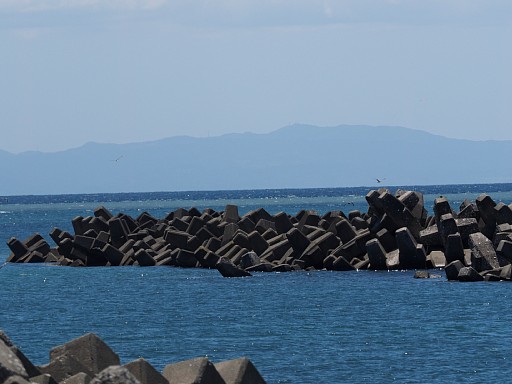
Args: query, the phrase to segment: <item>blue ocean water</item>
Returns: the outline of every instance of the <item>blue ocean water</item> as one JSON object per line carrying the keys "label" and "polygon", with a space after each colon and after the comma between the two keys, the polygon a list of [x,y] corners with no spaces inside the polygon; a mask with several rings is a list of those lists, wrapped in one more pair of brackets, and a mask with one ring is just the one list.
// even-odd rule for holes
{"label": "blue ocean water", "polygon": [[[48,363],[50,348],[88,332],[95,332],[114,349],[125,363],[142,356],[160,370],[169,363],[205,355],[214,362],[245,356],[251,359],[268,383],[369,382],[506,382],[512,373],[511,310],[512,285],[505,283],[447,283],[442,270],[438,279],[412,279],[413,272],[326,272],[261,273],[245,279],[223,279],[217,271],[158,267],[76,268],[30,265],[8,265],[0,270],[0,326],[35,364]],[[282,210],[292,214],[302,209],[314,209],[321,213],[331,210],[367,210],[364,196],[370,188],[339,189],[117,194],[54,196],[28,196],[0,198],[0,263],[8,256],[7,239],[11,236],[24,238],[38,231],[49,240],[48,232],[55,226],[71,231],[71,219],[77,215],[91,215],[94,208],[101,204],[115,212],[121,211],[134,215],[146,210],[159,218],[179,207],[189,207],[223,209],[226,204],[237,204],[242,213],[262,206],[273,214]],[[456,209],[465,198],[473,199],[483,192],[489,193],[495,201],[512,202],[512,184],[459,186],[401,187],[423,192],[429,210],[435,197],[445,195]]]}

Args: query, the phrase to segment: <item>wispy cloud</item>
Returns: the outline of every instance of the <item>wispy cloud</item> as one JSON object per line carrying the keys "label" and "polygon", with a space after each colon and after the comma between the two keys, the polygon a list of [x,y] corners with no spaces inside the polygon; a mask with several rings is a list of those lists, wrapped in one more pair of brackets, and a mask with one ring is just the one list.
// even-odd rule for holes
{"label": "wispy cloud", "polygon": [[165,19],[166,23],[178,24],[187,26],[224,27],[234,26],[239,27],[325,25],[359,23],[417,24],[500,24],[512,22],[512,2],[508,0],[329,0],[0,0],[0,12],[17,13],[30,13],[60,11],[81,11],[88,10],[103,12],[152,10],[158,11],[158,16]]}
{"label": "wispy cloud", "polygon": [[29,12],[33,12],[57,10],[81,9],[110,10],[137,10],[146,9],[150,10],[159,8],[166,4],[168,0],[0,0],[0,11]]}

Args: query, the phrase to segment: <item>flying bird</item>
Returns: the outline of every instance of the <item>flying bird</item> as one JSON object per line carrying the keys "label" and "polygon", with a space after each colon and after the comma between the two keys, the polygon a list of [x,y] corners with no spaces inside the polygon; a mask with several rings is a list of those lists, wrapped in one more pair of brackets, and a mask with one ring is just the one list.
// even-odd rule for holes
{"label": "flying bird", "polygon": [[110,161],[117,162],[122,158],[123,158],[123,155],[120,156],[115,159],[114,159]]}
{"label": "flying bird", "polygon": [[376,178],[377,183],[381,183],[383,181],[387,179],[385,178],[381,178],[383,179]]}

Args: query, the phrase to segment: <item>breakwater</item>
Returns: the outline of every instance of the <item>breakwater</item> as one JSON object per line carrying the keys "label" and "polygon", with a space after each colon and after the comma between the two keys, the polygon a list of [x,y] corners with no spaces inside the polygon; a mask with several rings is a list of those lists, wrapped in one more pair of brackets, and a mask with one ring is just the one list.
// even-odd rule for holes
{"label": "breakwater", "polygon": [[334,270],[447,268],[447,278],[462,280],[509,280],[510,207],[503,203],[495,203],[489,195],[481,195],[474,201],[466,201],[456,210],[442,196],[434,201],[433,216],[426,213],[421,192],[399,190],[392,193],[386,189],[370,191],[366,196],[368,211],[330,211],[320,217],[315,211],[303,210],[294,215],[283,212],[271,215],[263,207],[239,216],[237,206],[228,205],[222,211],[179,208],[162,218],[156,218],[145,212],[134,218],[125,214],[112,215],[105,207],[98,207],[90,217],[75,217],[72,221],[74,234],[55,228],[50,235],[57,246],[53,249],[41,235],[35,234],[22,241],[12,238],[7,242],[12,252],[9,262],[46,262],[76,266],[135,265],[142,266],[163,265],[183,267],[216,268],[226,276],[246,276],[256,271],[290,271],[302,269],[325,269]]}
{"label": "breakwater", "polygon": [[143,358],[137,359],[121,366],[120,358],[106,343],[93,333],[89,333],[51,349],[49,363],[41,366],[34,365],[21,350],[14,345],[7,335],[0,330],[0,382],[15,384],[43,383],[82,384],[158,384],[181,383],[224,384],[265,384],[265,381],[249,359],[243,357],[214,364],[205,357],[201,357],[189,360],[169,364],[165,366],[162,372],[158,372],[150,363]]}

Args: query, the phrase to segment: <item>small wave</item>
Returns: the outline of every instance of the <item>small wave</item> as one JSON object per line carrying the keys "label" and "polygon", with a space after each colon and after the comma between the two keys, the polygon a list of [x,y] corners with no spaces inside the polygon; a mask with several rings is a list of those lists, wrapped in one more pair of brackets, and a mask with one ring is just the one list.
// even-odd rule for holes
{"label": "small wave", "polygon": [[0,214],[8,214],[12,212],[9,211],[0,211]]}

